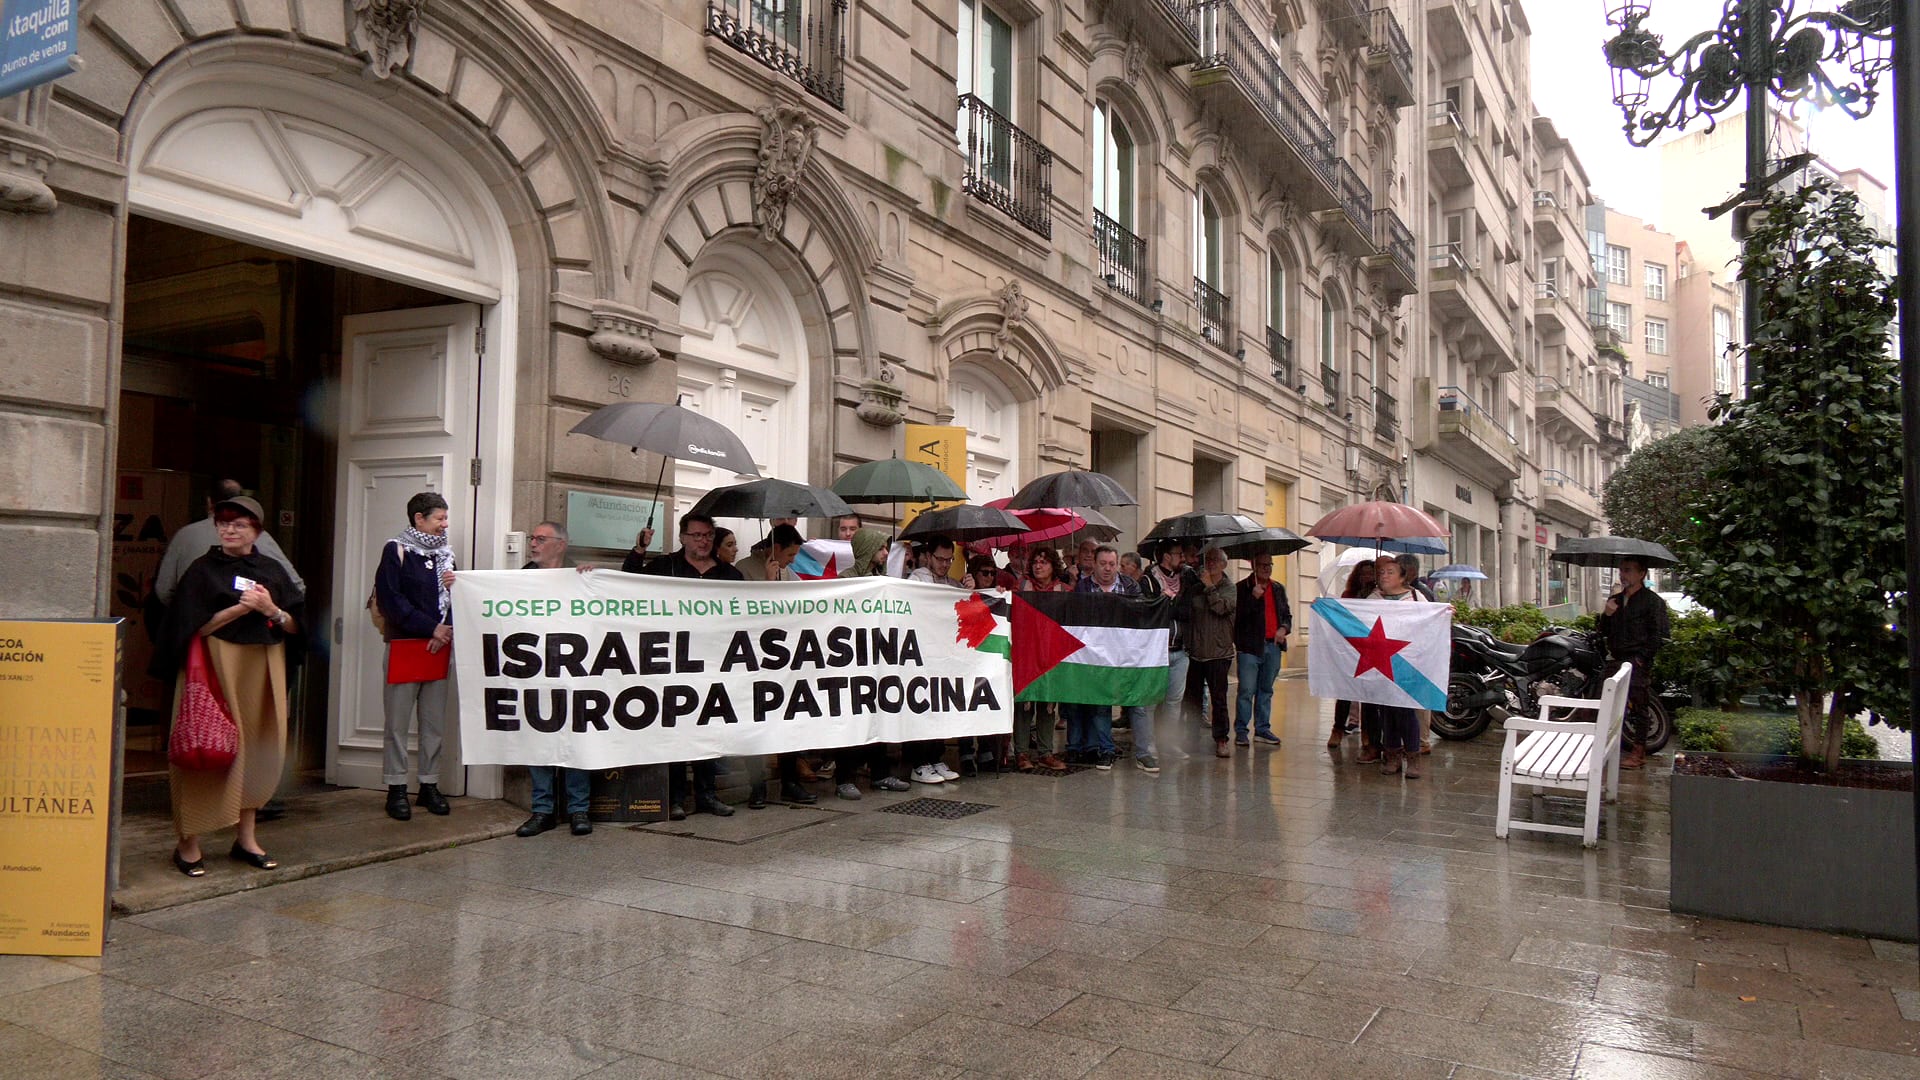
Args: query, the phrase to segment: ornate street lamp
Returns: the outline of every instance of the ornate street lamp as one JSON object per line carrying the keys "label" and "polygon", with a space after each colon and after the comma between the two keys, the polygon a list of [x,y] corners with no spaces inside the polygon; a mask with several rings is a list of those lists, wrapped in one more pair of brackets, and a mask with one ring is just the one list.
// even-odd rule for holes
{"label": "ornate street lamp", "polygon": [[[1728,0],[1718,27],[1687,39],[1669,54],[1661,36],[1643,27],[1651,6],[1637,0],[1615,0],[1606,19],[1618,32],[1602,47],[1613,76],[1614,99],[1623,111],[1625,134],[1632,145],[1646,147],[1668,129],[1677,131],[1702,118],[1711,132],[1718,115],[1745,99],[1747,147],[1746,179],[1732,199],[1708,211],[1710,216],[1755,207],[1769,188],[1806,162],[1796,159],[1776,169],[1768,154],[1768,98],[1837,108],[1858,119],[1874,107],[1880,78],[1893,68],[1891,49],[1898,0],[1850,0],[1832,11],[1797,11],[1797,0]],[[1744,305],[1747,343],[1756,337],[1758,313],[1751,299]],[[1670,77],[1679,80],[1670,95],[1656,83]],[[1736,219],[1736,235],[1745,236],[1745,212]],[[1760,374],[1748,366],[1749,382]]]}

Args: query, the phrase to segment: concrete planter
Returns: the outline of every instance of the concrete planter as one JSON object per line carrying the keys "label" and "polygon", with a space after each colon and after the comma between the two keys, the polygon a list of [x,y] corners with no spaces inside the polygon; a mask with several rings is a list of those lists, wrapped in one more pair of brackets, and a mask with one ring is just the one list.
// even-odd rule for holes
{"label": "concrete planter", "polygon": [[[1765,755],[1687,753],[1677,760],[1671,786],[1671,866],[1670,907],[1674,912],[1913,941],[1917,935],[1913,794],[1908,792],[1689,775],[1680,771],[1680,760],[1718,759],[1733,765],[1779,761]],[[1878,762],[1881,767],[1912,767],[1906,763]]]}

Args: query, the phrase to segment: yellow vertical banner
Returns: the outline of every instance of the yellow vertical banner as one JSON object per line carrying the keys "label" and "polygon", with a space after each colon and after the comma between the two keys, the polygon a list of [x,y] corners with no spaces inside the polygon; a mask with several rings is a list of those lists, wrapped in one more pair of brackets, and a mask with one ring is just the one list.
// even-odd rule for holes
{"label": "yellow vertical banner", "polygon": [[0,620],[0,954],[98,956],[103,948],[107,906],[108,851],[115,768],[115,715],[121,659],[121,620],[57,622]]}
{"label": "yellow vertical banner", "polygon": [[[967,433],[965,427],[912,424],[905,424],[904,459],[932,466],[940,470],[964,490],[967,483]],[[903,528],[922,512],[932,507],[927,504],[914,504],[903,509],[901,523]]]}

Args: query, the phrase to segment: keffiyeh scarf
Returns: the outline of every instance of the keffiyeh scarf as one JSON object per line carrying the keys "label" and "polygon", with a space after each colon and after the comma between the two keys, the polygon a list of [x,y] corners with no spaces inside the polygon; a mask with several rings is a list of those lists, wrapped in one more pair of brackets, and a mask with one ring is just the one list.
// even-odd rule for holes
{"label": "keffiyeh scarf", "polygon": [[455,569],[453,552],[445,535],[431,535],[409,526],[393,539],[405,550],[427,558],[432,564],[438,595],[439,614],[443,623],[448,621],[451,608],[451,597],[444,578],[445,573]]}

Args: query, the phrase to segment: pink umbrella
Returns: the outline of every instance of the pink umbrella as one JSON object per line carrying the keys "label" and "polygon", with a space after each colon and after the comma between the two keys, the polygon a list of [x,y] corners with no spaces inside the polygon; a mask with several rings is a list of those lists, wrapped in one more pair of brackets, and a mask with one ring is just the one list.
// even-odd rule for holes
{"label": "pink umbrella", "polygon": [[[1036,544],[1071,535],[1086,525],[1084,517],[1072,510],[1061,508],[1036,508],[1008,511],[1029,527],[1029,531],[1015,535],[987,538],[968,544],[972,550],[983,553],[997,549]],[[989,501],[985,506],[1004,509],[1008,498]]]}
{"label": "pink umbrella", "polygon": [[1395,502],[1376,500],[1338,509],[1322,517],[1308,529],[1308,533],[1316,538],[1341,544],[1374,546],[1389,551],[1423,554],[1444,554],[1448,548],[1449,538],[1447,529],[1429,515],[1413,506]]}

